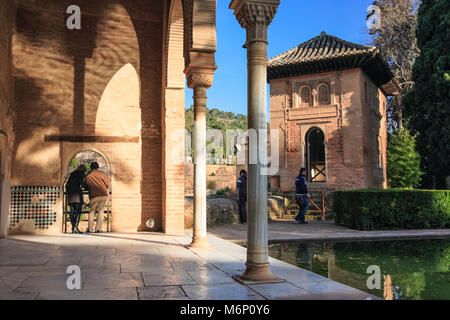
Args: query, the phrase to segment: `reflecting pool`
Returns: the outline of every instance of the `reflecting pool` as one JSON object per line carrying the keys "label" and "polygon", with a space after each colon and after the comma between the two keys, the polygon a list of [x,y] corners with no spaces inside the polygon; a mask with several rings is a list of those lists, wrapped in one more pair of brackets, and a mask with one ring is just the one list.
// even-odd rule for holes
{"label": "reflecting pool", "polygon": [[[418,240],[351,242],[271,242],[269,246],[270,255],[275,258],[321,275],[333,280],[383,298],[387,300],[450,300],[450,239],[435,239],[433,240]],[[375,266],[367,273],[370,266]],[[377,268],[380,276],[376,277]],[[377,286],[372,289],[368,288],[368,282],[370,287]]]}

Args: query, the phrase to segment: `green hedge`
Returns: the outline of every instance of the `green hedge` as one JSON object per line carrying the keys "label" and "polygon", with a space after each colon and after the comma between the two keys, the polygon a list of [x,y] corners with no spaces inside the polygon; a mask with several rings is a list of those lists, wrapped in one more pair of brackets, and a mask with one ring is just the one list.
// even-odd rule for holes
{"label": "green hedge", "polygon": [[426,229],[429,228],[450,228],[450,191],[405,190],[403,189],[381,190],[336,191],[333,195],[333,212],[336,223],[341,225],[360,230]]}

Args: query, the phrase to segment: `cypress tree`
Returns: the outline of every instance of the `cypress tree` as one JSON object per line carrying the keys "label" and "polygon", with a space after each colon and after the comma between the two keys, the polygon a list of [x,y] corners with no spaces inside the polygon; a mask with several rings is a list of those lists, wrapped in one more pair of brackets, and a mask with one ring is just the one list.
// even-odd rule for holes
{"label": "cypress tree", "polygon": [[398,130],[389,136],[389,141],[387,151],[387,176],[390,189],[391,188],[414,188],[419,186],[422,174],[420,167],[420,156],[416,150],[415,139],[405,128],[401,130]]}
{"label": "cypress tree", "polygon": [[448,0],[423,0],[419,9],[417,34],[418,46],[421,51],[414,64],[412,78],[414,86],[405,96],[403,100],[404,106],[404,114],[408,119],[408,127],[413,135],[417,135],[417,145],[422,161],[424,171],[436,177],[436,188],[446,188],[445,177],[450,175],[450,73],[450,10]]}

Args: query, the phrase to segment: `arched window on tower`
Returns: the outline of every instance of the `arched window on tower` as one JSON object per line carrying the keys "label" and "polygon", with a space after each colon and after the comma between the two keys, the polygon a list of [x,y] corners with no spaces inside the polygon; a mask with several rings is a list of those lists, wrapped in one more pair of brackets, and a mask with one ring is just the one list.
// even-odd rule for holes
{"label": "arched window on tower", "polygon": [[306,149],[306,155],[308,174],[308,182],[327,182],[326,171],[325,142],[325,137],[323,131],[316,127],[309,130],[306,135],[307,148]]}
{"label": "arched window on tower", "polygon": [[318,89],[318,99],[319,105],[329,105],[330,103],[330,94],[328,85],[324,84],[321,84]]}
{"label": "arched window on tower", "polygon": [[312,104],[312,97],[311,90],[308,86],[304,86],[300,88],[300,105],[303,106],[311,106]]}

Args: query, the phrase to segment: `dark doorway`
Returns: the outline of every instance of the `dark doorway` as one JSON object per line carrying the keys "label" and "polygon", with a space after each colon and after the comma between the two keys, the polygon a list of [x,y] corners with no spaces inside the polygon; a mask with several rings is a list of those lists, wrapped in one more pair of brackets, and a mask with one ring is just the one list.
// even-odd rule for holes
{"label": "dark doorway", "polygon": [[308,182],[327,182],[326,173],[325,143],[324,145],[325,138],[323,131],[318,128],[311,128],[306,135],[306,140],[307,146],[306,151],[306,155],[308,174]]}

